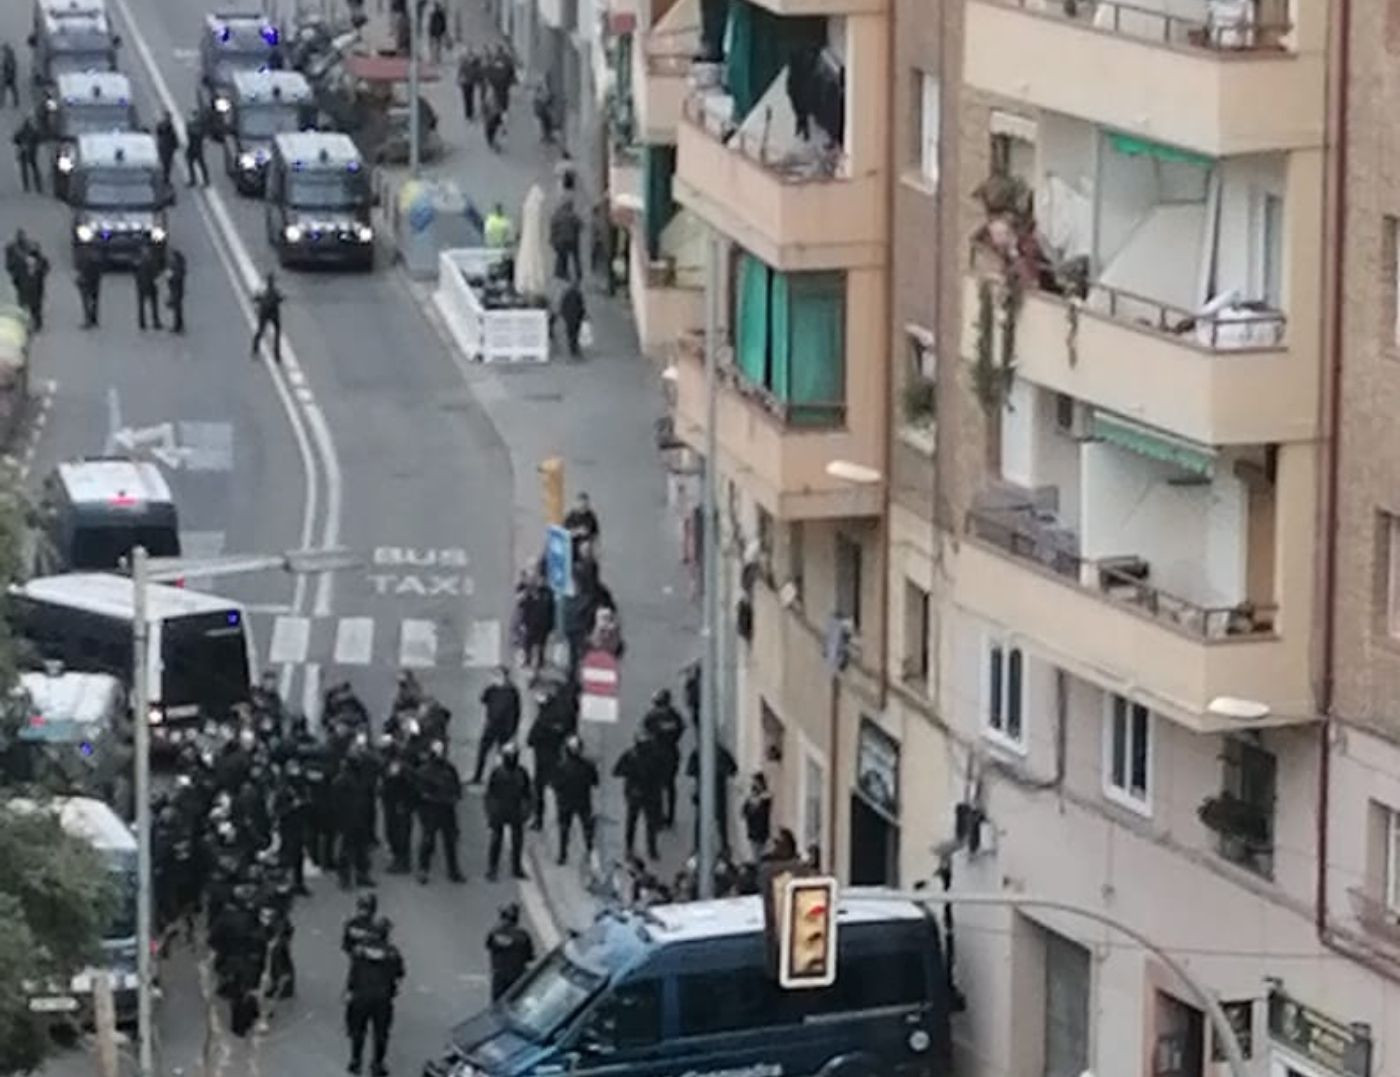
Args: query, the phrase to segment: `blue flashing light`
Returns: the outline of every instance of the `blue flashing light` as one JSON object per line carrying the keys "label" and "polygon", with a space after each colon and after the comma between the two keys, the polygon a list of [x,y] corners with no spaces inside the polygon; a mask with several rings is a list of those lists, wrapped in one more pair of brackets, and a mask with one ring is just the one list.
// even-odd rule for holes
{"label": "blue flashing light", "polygon": [[232,28],[226,24],[221,24],[217,31],[217,36],[220,41],[226,43],[232,39]]}
{"label": "blue flashing light", "polygon": [[349,161],[346,167],[347,172],[354,173],[358,172],[361,168],[359,161]]}
{"label": "blue flashing light", "polygon": [[238,611],[228,611],[226,614],[226,622],[232,626],[236,626],[240,624],[240,615]]}
{"label": "blue flashing light", "polygon": [[279,33],[276,27],[271,25],[264,25],[261,30],[261,35],[264,41],[271,47],[276,47],[279,42]]}
{"label": "blue flashing light", "polygon": [[110,228],[103,228],[100,233],[102,240],[105,242],[111,240],[112,232]]}
{"label": "blue flashing light", "polygon": [[91,743],[87,741],[82,741],[79,746],[80,753],[85,756],[91,756],[93,752],[93,747]]}
{"label": "blue flashing light", "polygon": [[293,171],[302,171],[304,167],[304,162],[300,160],[295,160],[292,164]]}

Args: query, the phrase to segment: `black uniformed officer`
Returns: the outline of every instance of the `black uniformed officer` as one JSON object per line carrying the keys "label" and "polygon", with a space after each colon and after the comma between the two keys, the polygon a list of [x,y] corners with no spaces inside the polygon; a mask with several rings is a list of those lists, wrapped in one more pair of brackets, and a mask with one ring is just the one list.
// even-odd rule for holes
{"label": "black uniformed officer", "polygon": [[411,869],[412,820],[416,799],[416,786],[413,771],[404,757],[403,750],[391,742],[385,749],[384,768],[380,790],[386,840],[390,851],[391,862],[387,870],[391,874],[407,874]]}
{"label": "black uniformed officer", "polygon": [[504,746],[498,763],[489,776],[485,793],[485,806],[490,833],[487,879],[496,879],[504,833],[508,828],[511,838],[511,859],[513,875],[517,878],[526,878],[522,861],[523,829],[531,807],[531,778],[520,764],[516,747],[512,742]]}
{"label": "black uniformed officer", "polygon": [[83,311],[83,328],[97,328],[99,323],[99,302],[102,273],[96,259],[88,255],[80,255],[77,262],[76,275],[77,286]]}
{"label": "black uniformed officer", "polygon": [[165,110],[155,127],[154,136],[164,182],[168,185],[170,181],[173,162],[178,146],[178,139],[170,112]]}
{"label": "black uniformed officer", "polygon": [[200,174],[202,185],[207,187],[209,183],[208,171],[204,156],[204,146],[206,135],[205,122],[197,109],[192,111],[186,125],[185,158],[188,176],[188,186],[192,187],[196,185],[196,170]]}
{"label": "black uniformed officer", "polygon": [[554,773],[561,755],[564,742],[575,730],[566,700],[567,687],[561,685],[541,701],[526,739],[533,753],[534,770],[532,829],[539,830],[543,827],[545,788],[553,786]]}
{"label": "black uniformed officer", "polygon": [[19,97],[17,84],[18,76],[18,61],[13,47],[8,41],[0,45],[0,106],[4,103],[5,95],[9,95],[14,106],[19,108]]}
{"label": "black uniformed officer", "polygon": [[505,744],[514,738],[518,729],[521,711],[520,692],[511,681],[509,668],[503,665],[497,668],[496,680],[485,688],[480,697],[484,710],[483,728],[479,742],[472,784],[479,784],[483,779],[486,762],[492,749]]}
{"label": "black uniformed officer", "polygon": [[353,955],[355,948],[368,941],[377,917],[378,908],[376,896],[370,892],[357,896],[355,914],[344,923],[342,934],[342,950],[348,955]]}
{"label": "black uniformed officer", "polygon": [[42,194],[42,183],[37,158],[41,135],[32,117],[26,116],[12,137],[20,170],[23,190],[27,192],[31,190]]}
{"label": "black uniformed officer", "polygon": [[393,1001],[405,972],[403,958],[391,941],[389,921],[381,918],[374,922],[368,938],[352,950],[346,993],[347,997],[346,1022],[351,1051],[348,1069],[353,1074],[361,1073],[364,1042],[367,1030],[373,1029],[373,1052],[370,1072],[375,1077],[387,1075],[385,1060],[393,1016]]}
{"label": "black uniformed officer", "polygon": [[148,245],[142,249],[136,265],[134,278],[138,305],[138,328],[144,331],[147,327],[147,315],[148,309],[153,328],[159,331],[162,327],[159,307],[157,285],[159,273],[159,265],[154,249]]}
{"label": "black uniformed officer", "polygon": [[168,256],[167,289],[167,305],[171,313],[172,322],[171,330],[179,335],[184,332],[184,318],[183,314],[187,269],[186,257],[181,250],[172,248]]}
{"label": "black uniformed officer", "polygon": [[284,296],[276,286],[275,272],[269,271],[263,288],[254,296],[254,303],[258,319],[250,350],[251,357],[256,361],[264,331],[270,326],[273,334],[273,361],[280,363],[280,311]]}
{"label": "black uniformed officer", "polygon": [[648,856],[653,860],[660,859],[657,844],[657,833],[660,817],[663,764],[655,741],[644,728],[639,728],[633,744],[621,754],[614,767],[613,775],[623,779],[626,810],[624,833],[628,857],[633,856],[635,834],[639,818],[645,825]]}
{"label": "black uniformed officer", "polygon": [[658,756],[661,767],[661,814],[663,825],[668,828],[674,826],[676,803],[676,780],[680,764],[680,742],[684,733],[684,720],[673,704],[669,689],[660,689],[654,696],[649,709],[643,720],[643,724],[658,746]]}
{"label": "black uniformed officer", "polygon": [[501,908],[498,921],[486,938],[490,969],[492,1002],[499,999],[518,981],[535,958],[535,947],[530,935],[520,924],[520,909],[517,903],[510,903]]}
{"label": "black uniformed officer", "polygon": [[565,743],[565,750],[554,775],[559,834],[558,864],[566,863],[574,818],[579,820],[587,850],[593,849],[594,833],[593,789],[600,783],[596,764],[583,753],[582,745],[577,735],[571,735]]}
{"label": "black uniformed officer", "polygon": [[441,740],[433,740],[428,755],[416,772],[417,794],[421,833],[419,852],[418,879],[420,883],[427,883],[438,835],[441,835],[449,878],[454,882],[464,881],[458,862],[458,837],[457,804],[461,797],[461,779],[456,767],[446,758],[445,745]]}
{"label": "black uniformed officer", "polygon": [[377,774],[368,746],[367,734],[359,733],[354,740],[333,785],[333,796],[340,825],[341,841],[339,879],[342,889],[348,889],[353,881],[356,886],[375,886],[370,873],[370,847],[374,837],[375,801]]}
{"label": "black uniformed officer", "polygon": [[46,282],[50,267],[49,261],[38,244],[31,244],[28,259],[28,271],[25,281],[25,287],[20,296],[21,302],[29,311],[33,330],[38,331],[43,329]]}

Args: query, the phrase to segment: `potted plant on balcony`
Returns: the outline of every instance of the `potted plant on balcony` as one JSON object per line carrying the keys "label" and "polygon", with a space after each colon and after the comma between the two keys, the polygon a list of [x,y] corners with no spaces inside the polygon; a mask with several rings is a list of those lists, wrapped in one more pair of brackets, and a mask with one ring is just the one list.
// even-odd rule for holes
{"label": "potted plant on balcony", "polygon": [[1251,851],[1265,851],[1271,846],[1271,838],[1268,815],[1258,805],[1252,804],[1228,792],[1223,792],[1216,796],[1206,798],[1198,808],[1198,817],[1206,827],[1222,837],[1238,842]]}
{"label": "potted plant on balcony", "polygon": [[1016,326],[1023,294],[1019,277],[1013,273],[1004,277],[1000,283],[985,278],[979,282],[977,330],[972,370],[973,390],[986,416],[996,421],[1002,409],[1006,406],[1015,375]]}

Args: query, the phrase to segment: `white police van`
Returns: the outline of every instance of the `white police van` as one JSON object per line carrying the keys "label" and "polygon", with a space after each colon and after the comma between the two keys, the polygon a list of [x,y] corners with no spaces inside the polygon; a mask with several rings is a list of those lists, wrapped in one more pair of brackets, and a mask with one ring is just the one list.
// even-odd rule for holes
{"label": "white police van", "polygon": [[232,109],[231,89],[234,73],[241,71],[271,70],[281,67],[281,32],[275,23],[258,11],[215,11],[206,15],[199,45],[199,82],[197,90],[197,106],[211,137],[220,139],[227,133],[229,115]]}
{"label": "white police van", "polygon": [[153,135],[143,132],[80,134],[76,140],[67,201],[73,208],[71,242],[75,263],[84,258],[94,258],[101,266],[134,265],[147,247],[152,248],[163,265],[168,233],[167,209],[176,201],[173,189],[163,178]]}
{"label": "white police van", "polygon": [[311,86],[301,73],[292,71],[238,71],[233,74],[224,150],[225,169],[240,193],[259,196],[265,188],[266,170],[272,154],[272,141],[279,134],[314,129],[318,112]]}
{"label": "white police van", "polygon": [[181,555],[178,514],[171,491],[157,464],[112,457],[62,462],[45,478],[40,499],[40,525],[34,561],[37,574],[44,575],[67,572],[117,569],[135,546],[143,545],[151,556],[172,557]]}
{"label": "white police van", "polygon": [[327,132],[281,133],[275,137],[267,174],[266,209],[267,234],[281,264],[340,264],[371,271],[374,264],[374,235],[370,212],[376,201],[365,164],[354,142],[347,134]]}
{"label": "white police van", "polygon": [[54,94],[57,77],[62,73],[88,71],[113,71],[117,69],[116,52],[121,40],[113,30],[103,0],[36,0],[33,12],[33,29],[28,39],[32,52],[31,78],[38,95],[47,98]]}
{"label": "white police van", "polygon": [[43,129],[45,137],[53,142],[50,167],[54,193],[61,200],[66,199],[68,180],[74,166],[74,144],[79,134],[90,133],[135,131],[139,125],[129,78],[119,72],[71,72],[58,75],[55,95],[46,100],[43,112]]}

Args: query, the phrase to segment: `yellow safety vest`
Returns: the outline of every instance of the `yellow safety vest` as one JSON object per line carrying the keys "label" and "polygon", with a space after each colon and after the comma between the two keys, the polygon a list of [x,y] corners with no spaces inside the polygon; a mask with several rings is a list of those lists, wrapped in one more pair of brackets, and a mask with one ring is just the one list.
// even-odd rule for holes
{"label": "yellow safety vest", "polygon": [[509,218],[502,214],[492,214],[487,217],[484,226],[484,239],[488,247],[501,249],[509,247],[511,243],[511,224]]}

